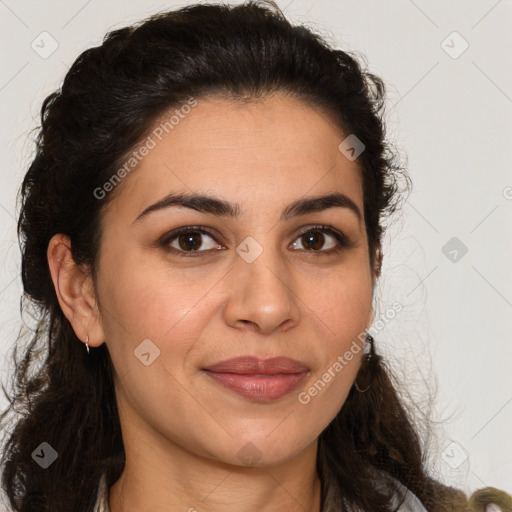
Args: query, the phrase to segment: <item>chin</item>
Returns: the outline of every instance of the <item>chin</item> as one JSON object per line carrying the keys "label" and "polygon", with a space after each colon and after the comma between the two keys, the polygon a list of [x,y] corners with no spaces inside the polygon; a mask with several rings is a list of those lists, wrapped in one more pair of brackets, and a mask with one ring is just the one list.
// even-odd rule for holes
{"label": "chin", "polygon": [[281,439],[271,440],[265,435],[260,438],[254,435],[251,439],[247,436],[242,440],[233,442],[234,456],[232,452],[227,454],[229,459],[225,461],[236,466],[244,467],[265,468],[278,466],[286,463],[298,456],[304,450],[308,447],[307,442],[303,447],[299,445],[299,440],[288,437],[285,444]]}

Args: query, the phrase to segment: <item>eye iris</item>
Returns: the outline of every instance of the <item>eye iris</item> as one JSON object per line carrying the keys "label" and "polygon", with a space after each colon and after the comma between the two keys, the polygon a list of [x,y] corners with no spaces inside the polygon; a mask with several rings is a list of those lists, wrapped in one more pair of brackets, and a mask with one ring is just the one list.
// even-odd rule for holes
{"label": "eye iris", "polygon": [[[311,231],[306,234],[302,235],[302,242],[304,247],[308,250],[313,250],[311,249],[320,250],[323,245],[324,239],[323,241],[324,234],[318,231]],[[308,247],[311,242],[312,247]]]}
{"label": "eye iris", "polygon": [[190,233],[180,235],[178,239],[179,244],[182,249],[187,250],[197,250],[201,245],[201,234],[197,232],[188,232]]}

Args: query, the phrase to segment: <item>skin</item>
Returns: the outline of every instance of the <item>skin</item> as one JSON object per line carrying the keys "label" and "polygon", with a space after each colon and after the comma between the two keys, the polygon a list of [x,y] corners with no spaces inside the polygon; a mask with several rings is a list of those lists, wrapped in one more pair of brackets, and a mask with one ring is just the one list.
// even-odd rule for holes
{"label": "skin", "polygon": [[[103,216],[101,248],[96,282],[72,261],[68,238],[57,234],[48,245],[48,259],[59,302],[79,338],[94,348],[106,342],[114,364],[116,393],[127,459],[123,474],[110,490],[111,512],[170,511],[227,512],[320,511],[320,481],[315,469],[318,436],[342,407],[361,363],[362,350],[307,404],[298,402],[298,393],[311,387],[364,330],[371,326],[374,283],[380,269],[371,269],[364,220],[345,207],[334,207],[281,221],[283,207],[298,199],[339,192],[349,196],[364,216],[362,183],[357,161],[349,161],[337,148],[345,136],[328,116],[298,99],[280,94],[243,104],[219,98],[202,99],[120,184]],[[266,358],[284,355],[305,363],[311,371],[298,389],[270,403],[259,403],[229,391],[207,377],[201,368],[242,354]],[[239,204],[242,212],[236,220],[177,206],[156,211],[134,221],[143,210],[171,192],[202,192]],[[313,255],[306,237],[299,236],[300,227],[325,223],[344,233],[352,243],[335,254]],[[200,225],[217,237],[199,235],[200,255],[184,258],[158,245],[158,239],[178,227]],[[264,250],[251,264],[238,255],[235,249],[247,236],[253,237]],[[143,339],[151,339],[161,354],[147,367],[133,353]],[[250,441],[257,462],[247,467],[236,453]],[[329,232],[318,243],[318,253],[339,245]],[[186,247],[175,237],[169,244],[185,252]]]}

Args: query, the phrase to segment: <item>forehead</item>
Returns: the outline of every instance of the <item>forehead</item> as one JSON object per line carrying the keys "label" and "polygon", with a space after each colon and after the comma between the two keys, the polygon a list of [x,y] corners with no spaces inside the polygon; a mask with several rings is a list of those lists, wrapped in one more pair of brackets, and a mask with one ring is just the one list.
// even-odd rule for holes
{"label": "forehead", "polygon": [[133,149],[138,152],[145,145],[150,148],[140,160],[132,172],[124,178],[114,200],[116,210],[121,209],[125,215],[132,215],[171,191],[182,192],[207,192],[237,202],[248,209],[277,206],[281,212],[283,206],[302,196],[337,191],[347,194],[363,211],[361,174],[357,161],[348,160],[337,148],[346,136],[325,112],[298,99],[282,94],[277,95],[244,103],[216,97],[197,100],[196,106],[180,111],[179,106],[164,113],[155,123],[150,136]]}

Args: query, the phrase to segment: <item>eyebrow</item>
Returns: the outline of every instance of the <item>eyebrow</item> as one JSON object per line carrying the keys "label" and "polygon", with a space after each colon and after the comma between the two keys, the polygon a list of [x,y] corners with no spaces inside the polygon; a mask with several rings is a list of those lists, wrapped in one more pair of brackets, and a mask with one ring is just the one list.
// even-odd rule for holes
{"label": "eyebrow", "polygon": [[[134,223],[152,212],[173,207],[183,207],[209,214],[234,218],[238,218],[242,211],[239,203],[232,203],[215,197],[200,194],[182,193],[171,193],[149,206],[142,211],[133,222]],[[333,193],[328,195],[300,198],[287,206],[281,215],[281,220],[287,220],[294,217],[337,207],[347,208],[350,211],[352,211],[360,221],[362,217],[361,211],[354,201],[347,196],[341,193]]]}

